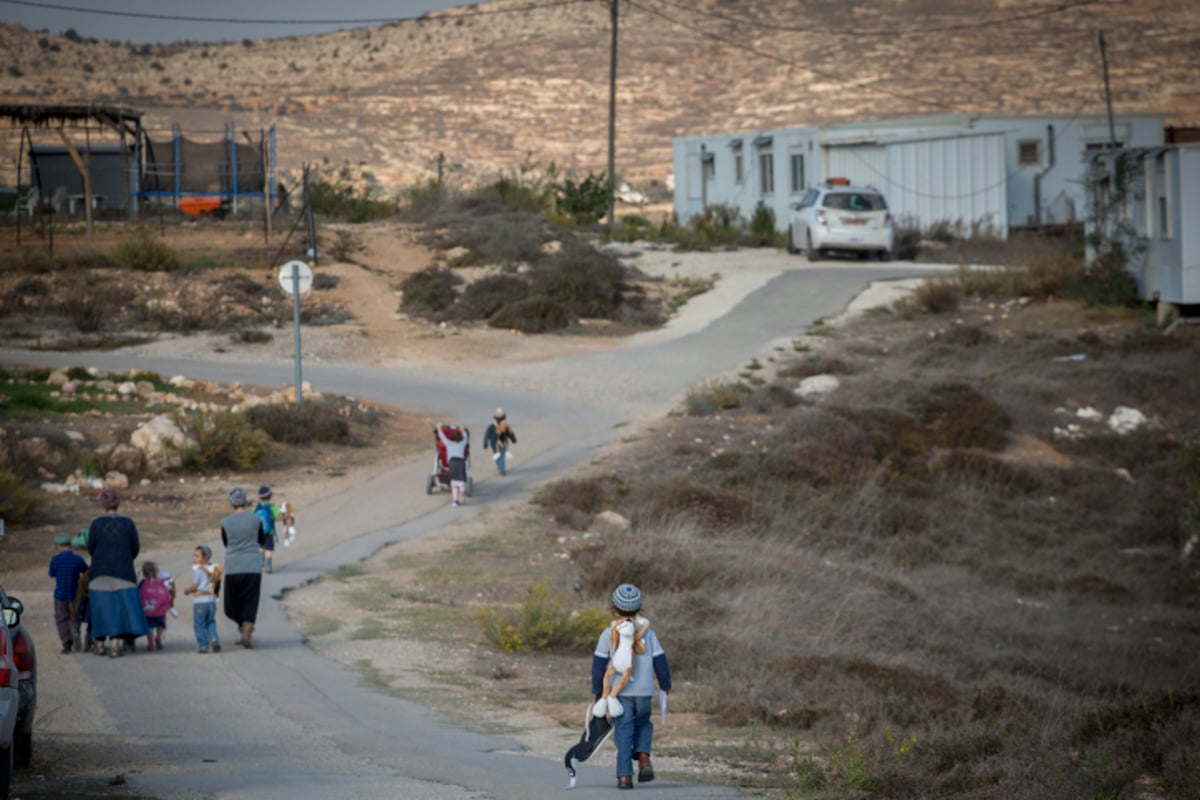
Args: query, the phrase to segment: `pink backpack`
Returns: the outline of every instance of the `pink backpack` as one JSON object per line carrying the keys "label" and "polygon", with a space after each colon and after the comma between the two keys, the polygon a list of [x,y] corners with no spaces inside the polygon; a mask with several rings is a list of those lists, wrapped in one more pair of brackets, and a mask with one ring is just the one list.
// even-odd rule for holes
{"label": "pink backpack", "polygon": [[139,593],[144,613],[148,617],[160,617],[167,614],[171,606],[170,592],[163,579],[155,579],[153,580],[144,580],[139,587]]}

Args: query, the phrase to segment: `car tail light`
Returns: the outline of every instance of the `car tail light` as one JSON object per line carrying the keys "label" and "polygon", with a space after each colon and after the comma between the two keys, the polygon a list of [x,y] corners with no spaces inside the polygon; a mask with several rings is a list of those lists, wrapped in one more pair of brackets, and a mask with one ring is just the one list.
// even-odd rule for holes
{"label": "car tail light", "polygon": [[9,634],[7,627],[0,623],[0,686],[7,686],[15,688],[18,683],[18,672],[15,664],[9,661],[6,654],[8,649],[7,645]]}
{"label": "car tail light", "polygon": [[26,631],[22,630],[14,637],[13,644],[14,661],[19,674],[20,680],[28,680],[33,677],[35,666],[35,657],[31,639]]}
{"label": "car tail light", "polygon": [[817,221],[819,225],[827,227],[827,219],[825,210],[818,210],[817,217]]}

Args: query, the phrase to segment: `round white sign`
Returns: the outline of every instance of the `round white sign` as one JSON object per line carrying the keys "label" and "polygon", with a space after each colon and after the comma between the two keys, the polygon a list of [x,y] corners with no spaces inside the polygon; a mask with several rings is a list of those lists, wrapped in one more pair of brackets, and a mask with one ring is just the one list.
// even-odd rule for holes
{"label": "round white sign", "polygon": [[[279,282],[284,291],[291,294],[296,287],[301,294],[311,289],[313,279],[313,272],[306,262],[294,260],[284,264],[280,269],[279,276]],[[298,288],[295,284],[298,276]]]}

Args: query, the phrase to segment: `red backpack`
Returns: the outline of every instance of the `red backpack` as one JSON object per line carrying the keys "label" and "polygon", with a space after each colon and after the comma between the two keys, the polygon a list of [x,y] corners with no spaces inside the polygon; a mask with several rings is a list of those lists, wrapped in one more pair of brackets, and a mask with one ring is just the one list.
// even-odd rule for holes
{"label": "red backpack", "polygon": [[167,614],[171,606],[170,592],[163,579],[155,579],[153,580],[144,580],[139,587],[139,593],[144,613],[148,617],[160,617]]}

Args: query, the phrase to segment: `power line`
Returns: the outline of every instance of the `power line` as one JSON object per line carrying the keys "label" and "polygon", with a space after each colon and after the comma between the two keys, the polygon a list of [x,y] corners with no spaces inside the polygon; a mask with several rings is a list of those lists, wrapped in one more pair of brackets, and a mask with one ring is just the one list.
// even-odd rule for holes
{"label": "power line", "polygon": [[[184,22],[229,24],[346,25],[365,25],[415,21],[429,18],[424,16],[412,17],[299,19],[205,17],[93,9],[31,0],[0,0],[0,3],[50,10],[106,16]],[[588,1],[584,0],[553,0],[544,3],[496,9],[478,9],[457,13],[446,17],[454,19],[531,11],[568,5]]]}
{"label": "power line", "polygon": [[[627,0],[630,6],[729,47],[742,50],[789,67],[802,69],[827,80],[842,83],[849,82],[846,76],[820,70],[807,63],[801,64],[795,61],[738,41],[714,34],[696,26],[667,15],[655,9],[634,0]],[[899,90],[886,89],[862,83],[859,88],[879,94],[896,97],[924,106],[941,110],[952,110],[952,106],[941,102],[929,100],[917,95]]]}
{"label": "power line", "polygon": [[739,25],[753,25],[756,30],[771,32],[789,32],[818,34],[828,36],[847,36],[855,38],[876,37],[893,38],[904,35],[952,32],[1000,25],[1053,15],[1096,4],[1111,4],[1111,0],[1077,0],[1046,6],[1031,7],[1004,17],[967,23],[958,23],[941,26],[914,28],[892,28],[872,30],[864,30],[848,26],[839,29],[810,26],[797,26],[765,23],[758,19],[741,18],[715,11],[709,11],[669,0],[662,1],[687,12]]}

